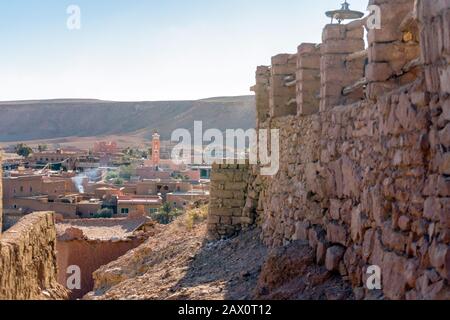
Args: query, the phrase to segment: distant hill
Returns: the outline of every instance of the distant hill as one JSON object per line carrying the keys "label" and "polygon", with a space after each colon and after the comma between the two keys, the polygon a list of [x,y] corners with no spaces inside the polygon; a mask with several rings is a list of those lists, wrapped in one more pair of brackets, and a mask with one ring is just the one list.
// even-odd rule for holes
{"label": "distant hill", "polygon": [[52,100],[0,102],[0,142],[40,140],[70,137],[84,137],[138,134],[146,138],[150,138],[154,129],[158,130],[163,139],[170,139],[172,131],[178,128],[184,128],[192,130],[194,121],[203,121],[204,129],[215,128],[222,130],[229,128],[238,128],[247,129],[255,126],[255,104],[253,96],[240,96],[236,97],[220,97],[194,101],[125,102],[115,102],[95,100]]}

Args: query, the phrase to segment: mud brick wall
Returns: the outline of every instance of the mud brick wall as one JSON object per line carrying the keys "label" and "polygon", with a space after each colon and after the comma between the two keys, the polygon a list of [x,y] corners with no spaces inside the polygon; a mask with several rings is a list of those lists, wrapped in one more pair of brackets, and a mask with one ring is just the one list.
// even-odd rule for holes
{"label": "mud brick wall", "polygon": [[249,165],[239,164],[214,164],[212,167],[210,193],[210,200],[208,222],[208,236],[212,239],[218,239],[224,237],[229,237],[234,235],[241,230],[253,224],[255,218],[253,214],[248,211],[244,212],[244,208],[246,204],[248,187],[250,180]]}
{"label": "mud brick wall", "polygon": [[67,292],[57,281],[57,268],[55,247],[56,239],[56,232],[53,213],[48,212],[32,213],[22,219],[10,229],[0,236],[0,299],[14,300],[33,299],[67,299]]}
{"label": "mud brick wall", "polygon": [[74,265],[80,267],[81,275],[81,288],[71,290],[69,296],[70,300],[80,299],[94,288],[94,284],[93,273],[102,266],[106,265],[112,261],[114,261],[126,253],[142,244],[146,239],[137,237],[127,239],[103,241],[99,240],[91,240],[84,238],[81,231],[81,238],[66,238],[60,236],[57,240],[56,247],[58,253],[57,257],[58,271],[58,280],[61,285],[66,285],[68,276],[67,271],[68,267]]}

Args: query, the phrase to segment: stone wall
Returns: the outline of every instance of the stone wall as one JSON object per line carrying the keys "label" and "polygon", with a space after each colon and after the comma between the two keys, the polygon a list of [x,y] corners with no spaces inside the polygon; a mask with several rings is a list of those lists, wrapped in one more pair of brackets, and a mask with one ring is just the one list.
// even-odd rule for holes
{"label": "stone wall", "polygon": [[343,95],[344,88],[363,78],[364,74],[364,59],[360,58],[348,59],[349,55],[364,50],[364,30],[362,24],[351,24],[347,25],[337,24],[330,24],[325,27],[323,33],[323,43],[321,46],[321,77],[320,110],[325,111],[336,105],[352,102],[363,98],[362,88],[347,95]]}
{"label": "stone wall", "polygon": [[[383,294],[390,299],[417,298],[439,298],[448,297],[448,280],[450,268],[449,253],[449,200],[450,182],[446,173],[446,161],[436,154],[449,134],[443,132],[432,137],[440,120],[433,118],[429,95],[424,94],[424,83],[420,82],[391,93],[376,104],[363,102],[347,106],[338,106],[316,118],[288,119],[280,126],[282,163],[279,174],[272,179],[266,179],[267,191],[264,199],[263,238],[268,245],[275,246],[282,245],[297,240],[307,241],[316,251],[317,262],[347,278],[359,290],[363,290],[365,273],[368,266],[379,265],[383,271]],[[436,97],[436,101],[440,107],[450,100]]]}
{"label": "stone wall", "polygon": [[255,93],[256,110],[257,118],[257,123],[261,122],[265,122],[270,116],[270,107],[269,103],[270,99],[269,93],[270,87],[270,78],[271,72],[270,67],[264,66],[258,66],[256,73],[256,85],[252,89]]}
{"label": "stone wall", "polygon": [[297,113],[296,92],[296,68],[297,56],[289,54],[280,54],[272,57],[272,61],[269,95],[269,109],[271,117],[278,117],[295,114]]}
{"label": "stone wall", "polygon": [[53,213],[45,212],[31,214],[23,218],[17,224],[0,236],[0,299],[16,300],[25,299],[63,299],[67,298],[67,291],[57,283],[57,268],[55,250],[56,234]]}
{"label": "stone wall", "polygon": [[247,196],[247,188],[250,176],[249,171],[249,166],[242,164],[238,165],[218,164],[214,164],[212,167],[210,191],[210,198],[208,222],[208,236],[212,239],[218,239],[222,237],[228,237],[233,235],[245,228],[254,223],[254,217],[248,211],[247,215],[243,208],[245,207]]}
{"label": "stone wall", "polygon": [[298,46],[297,59],[297,72],[296,76],[297,88],[297,103],[298,107],[297,114],[304,115],[314,114],[319,110],[320,98],[319,99],[321,85],[320,68],[320,45],[309,43],[305,43]]}
{"label": "stone wall", "polygon": [[414,64],[413,60],[420,56],[419,37],[416,12],[415,14],[414,0],[398,0],[394,1],[382,0],[370,0],[370,4],[377,5],[381,11],[382,24],[380,29],[376,28],[372,28],[368,30],[368,39],[369,43],[368,54],[367,79],[368,83],[367,94],[369,98],[375,100],[379,95],[383,95],[386,92],[411,82],[419,75],[421,68]]}
{"label": "stone wall", "polygon": [[[450,96],[450,38],[449,34],[450,1],[419,0],[413,8],[414,1],[374,1],[370,3],[381,5],[384,25],[377,32],[369,31],[368,66],[366,66],[367,87],[358,87],[356,96],[346,99],[343,89],[352,85],[349,79],[339,80],[350,61],[357,60],[353,81],[363,74],[362,63],[364,55],[360,42],[361,31],[356,31],[345,52],[338,52],[339,47],[344,50],[348,32],[362,22],[355,22],[350,26],[327,26],[323,36],[327,46],[321,45],[321,110],[315,114],[271,117],[258,122],[258,128],[280,128],[280,171],[273,177],[258,176],[258,167],[250,167],[247,188],[239,188],[248,196],[241,214],[253,214],[262,228],[262,239],[270,246],[277,247],[295,241],[305,241],[314,249],[317,263],[342,276],[353,285],[356,298],[371,297],[383,297],[389,299],[450,299],[449,279],[450,275]],[[366,289],[367,268],[373,265],[380,266],[382,273],[382,290],[378,292]],[[210,211],[213,216],[224,194],[217,189],[214,172],[212,178],[214,203]],[[342,73],[333,75],[334,69],[339,69]],[[327,90],[337,85],[335,92]],[[211,217],[216,222],[221,220],[217,217]]]}

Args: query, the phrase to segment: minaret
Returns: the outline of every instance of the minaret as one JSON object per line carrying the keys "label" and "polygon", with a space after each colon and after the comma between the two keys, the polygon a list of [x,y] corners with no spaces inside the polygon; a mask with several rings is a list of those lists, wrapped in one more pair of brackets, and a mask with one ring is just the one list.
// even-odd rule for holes
{"label": "minaret", "polygon": [[153,135],[152,146],[152,165],[156,167],[159,167],[160,163],[160,148],[161,144],[160,140],[160,136],[156,131]]}

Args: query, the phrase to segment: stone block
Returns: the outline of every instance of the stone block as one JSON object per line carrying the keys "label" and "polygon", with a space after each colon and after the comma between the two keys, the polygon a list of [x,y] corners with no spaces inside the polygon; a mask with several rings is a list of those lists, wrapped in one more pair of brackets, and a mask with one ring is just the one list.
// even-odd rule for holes
{"label": "stone block", "polygon": [[346,26],[341,24],[329,24],[324,27],[322,37],[322,42],[324,43],[330,40],[343,40],[346,38],[346,34],[347,30],[346,31]]}
{"label": "stone block", "polygon": [[329,40],[322,45],[321,50],[322,54],[347,54],[354,53],[359,51],[364,50],[365,44],[363,39],[347,39],[345,40]]}
{"label": "stone block", "polygon": [[327,226],[327,240],[331,243],[336,244],[340,244],[344,246],[346,246],[348,241],[347,238],[347,231],[345,227],[344,226],[333,223],[329,223]]}
{"label": "stone block", "polygon": [[359,243],[363,241],[364,222],[363,219],[361,211],[360,206],[353,208],[352,212],[351,225],[351,236],[354,243]]}
{"label": "stone block", "polygon": [[387,298],[397,300],[405,298],[406,291],[408,279],[407,279],[405,271],[407,263],[407,259],[403,257],[399,256],[392,252],[387,252],[385,255],[383,260],[382,271],[385,270],[382,274],[383,290],[384,293]]}
{"label": "stone block", "polygon": [[345,253],[345,249],[343,247],[339,246],[333,246],[329,248],[328,247],[326,254],[325,263],[325,267],[330,271],[338,271],[339,269],[339,265]]}
{"label": "stone block", "polygon": [[405,216],[401,216],[398,221],[398,225],[401,230],[404,231],[409,231],[411,227],[411,219],[409,217]]}
{"label": "stone block", "polygon": [[370,63],[366,68],[366,73],[368,81],[373,82],[380,82],[388,80],[394,73],[388,62],[381,62],[379,63]]}

